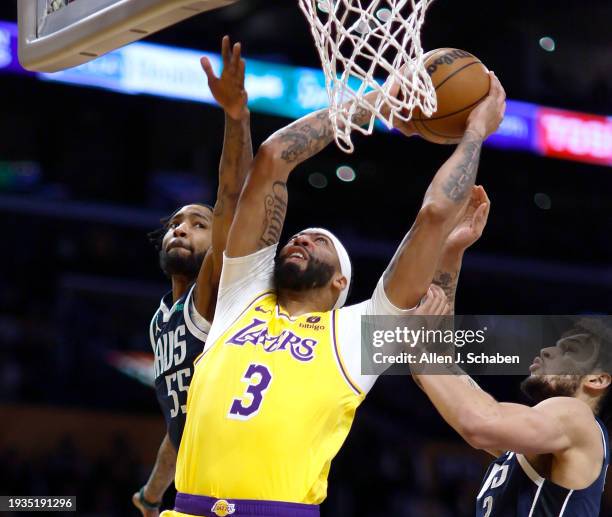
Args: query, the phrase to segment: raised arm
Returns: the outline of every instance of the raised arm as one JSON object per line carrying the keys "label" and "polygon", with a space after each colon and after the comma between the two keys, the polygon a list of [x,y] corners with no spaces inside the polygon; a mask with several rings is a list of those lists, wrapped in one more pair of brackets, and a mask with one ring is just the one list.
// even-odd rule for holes
{"label": "raised arm", "polygon": [[384,275],[385,291],[390,301],[399,308],[410,308],[415,306],[426,292],[431,283],[443,251],[445,241],[468,207],[478,168],[481,147],[484,140],[495,131],[501,122],[505,108],[505,92],[496,77],[491,72],[491,87],[489,96],[473,110],[468,120],[465,135],[455,151],[435,175],[427,191],[421,208],[411,229],[401,244]]}
{"label": "raised arm", "polygon": [[[586,404],[575,399],[564,397],[553,397],[532,408],[521,404],[500,403],[487,393],[456,364],[438,365],[445,370],[436,370],[436,374],[420,372],[418,366],[412,366],[412,377],[425,393],[447,423],[457,431],[472,447],[485,450],[496,456],[507,450],[527,454],[561,453],[575,442],[586,422],[592,421],[592,412]],[[449,314],[450,304],[444,291],[438,285],[433,285],[427,290],[427,295],[415,314],[436,316]]]}
{"label": "raised arm", "polygon": [[449,375],[413,375],[445,421],[451,426],[474,448],[485,450],[496,456],[508,450],[524,454],[536,454],[559,453],[574,445],[585,425],[592,420],[592,412],[587,405],[576,399],[564,397],[553,397],[533,407],[517,404],[497,402],[487,393],[482,390],[473,379],[461,372],[457,367],[449,368]]}
{"label": "raised arm", "polygon": [[[323,149],[334,140],[334,136],[327,109],[313,113],[298,120],[273,134],[259,149],[254,159],[238,204],[237,213],[231,228],[226,253],[228,257],[246,256],[258,250],[277,243],[280,237],[287,209],[288,197],[286,184],[290,173],[298,165]],[[352,119],[359,124],[366,124],[370,117],[370,112],[360,108]]]}
{"label": "raised arm", "polygon": [[225,129],[222,153],[219,168],[219,182],[216,201],[213,212],[212,235],[212,245],[204,261],[197,280],[195,295],[196,308],[209,322],[213,320],[217,289],[221,273],[223,253],[226,247],[227,239],[247,172],[253,158],[250,128],[250,115],[247,106],[247,94],[244,88],[245,63],[241,56],[241,44],[236,42],[231,49],[229,36],[224,36],[222,43],[223,72],[219,78],[215,76],[210,62],[205,56],[200,60],[207,77],[209,86],[215,99],[225,111]]}
{"label": "raised arm", "polygon": [[455,313],[455,296],[464,253],[471,246],[480,238],[486,225],[490,209],[490,201],[485,190],[482,186],[473,186],[469,203],[462,217],[455,226],[444,243],[432,283],[443,289],[448,301],[451,315]]}

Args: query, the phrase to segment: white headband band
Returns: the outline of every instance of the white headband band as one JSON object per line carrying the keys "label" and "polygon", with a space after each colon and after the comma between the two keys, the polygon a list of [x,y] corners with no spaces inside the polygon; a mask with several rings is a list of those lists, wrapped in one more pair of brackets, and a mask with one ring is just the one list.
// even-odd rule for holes
{"label": "white headband band", "polygon": [[318,233],[327,236],[332,241],[337,253],[340,265],[341,272],[347,281],[345,288],[341,292],[333,308],[338,309],[342,307],[346,302],[349,290],[351,279],[352,268],[349,256],[347,251],[338,238],[328,230],[321,228],[309,228],[299,233]]}

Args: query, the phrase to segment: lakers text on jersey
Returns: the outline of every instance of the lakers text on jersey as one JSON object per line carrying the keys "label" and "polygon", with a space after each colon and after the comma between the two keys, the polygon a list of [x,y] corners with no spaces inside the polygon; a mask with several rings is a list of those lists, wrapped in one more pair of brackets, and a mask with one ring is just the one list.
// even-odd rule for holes
{"label": "lakers text on jersey", "polygon": [[261,500],[317,505],[326,497],[329,465],[347,436],[357,407],[365,397],[347,375],[338,351],[336,324],[337,311],[306,314],[293,319],[282,312],[272,291],[256,298],[197,361],[187,405],[187,421],[177,463],[176,485],[179,492],[227,500]]}

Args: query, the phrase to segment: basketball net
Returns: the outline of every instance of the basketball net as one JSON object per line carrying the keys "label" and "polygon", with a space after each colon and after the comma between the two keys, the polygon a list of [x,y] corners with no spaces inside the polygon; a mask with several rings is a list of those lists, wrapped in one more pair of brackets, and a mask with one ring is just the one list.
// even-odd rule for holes
{"label": "basketball net", "polygon": [[[352,131],[356,130],[370,136],[377,118],[391,128],[395,117],[405,121],[411,120],[413,109],[419,108],[425,116],[430,116],[437,108],[435,89],[424,66],[424,55],[420,41],[420,34],[426,11],[432,0],[298,0],[311,26],[311,31],[322,63],[330,105],[329,114],[337,144],[344,151],[350,153],[354,148],[351,138]],[[351,120],[360,107],[372,113],[368,125],[362,127]],[[383,85],[375,79],[374,74],[386,75],[387,79]],[[370,91],[376,91],[375,98],[367,100],[364,95]],[[395,96],[389,93],[394,85],[399,88],[399,94]]]}

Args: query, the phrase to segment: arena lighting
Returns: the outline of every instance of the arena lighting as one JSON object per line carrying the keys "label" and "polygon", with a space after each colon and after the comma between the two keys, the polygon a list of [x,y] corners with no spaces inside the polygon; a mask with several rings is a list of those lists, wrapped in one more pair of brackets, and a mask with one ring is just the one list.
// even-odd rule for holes
{"label": "arena lighting", "polygon": [[539,43],[541,47],[541,48],[549,52],[553,52],[555,50],[556,46],[555,40],[550,37],[546,36],[541,38],[540,37]]}
{"label": "arena lighting", "polygon": [[[199,64],[199,58],[204,54],[210,58],[217,72],[222,64],[218,54],[148,43],[137,42],[121,48],[83,65],[53,74],[28,72],[19,65],[17,57],[17,24],[0,21],[0,73],[15,73],[33,76],[40,80],[101,88],[126,94],[145,94],[190,101],[214,104]],[[543,107],[530,103],[508,100],[506,115],[498,131],[487,140],[487,145],[498,148],[527,151],[544,156],[612,166],[612,118]],[[252,111],[292,118],[296,118],[327,105],[327,97],[323,73],[318,69],[298,67],[248,59],[246,85],[249,95],[249,105]]]}
{"label": "arena lighting", "polygon": [[356,174],[355,170],[351,167],[347,165],[343,165],[338,167],[336,171],[336,175],[341,181],[346,182],[353,182],[356,178]]}
{"label": "arena lighting", "polygon": [[534,196],[534,202],[537,207],[543,210],[549,210],[552,206],[552,201],[549,195],[545,193],[536,193]]}
{"label": "arena lighting", "polygon": [[309,184],[313,187],[319,189],[323,189],[328,185],[328,181],[325,175],[321,173],[316,172],[309,175],[308,180]]}

